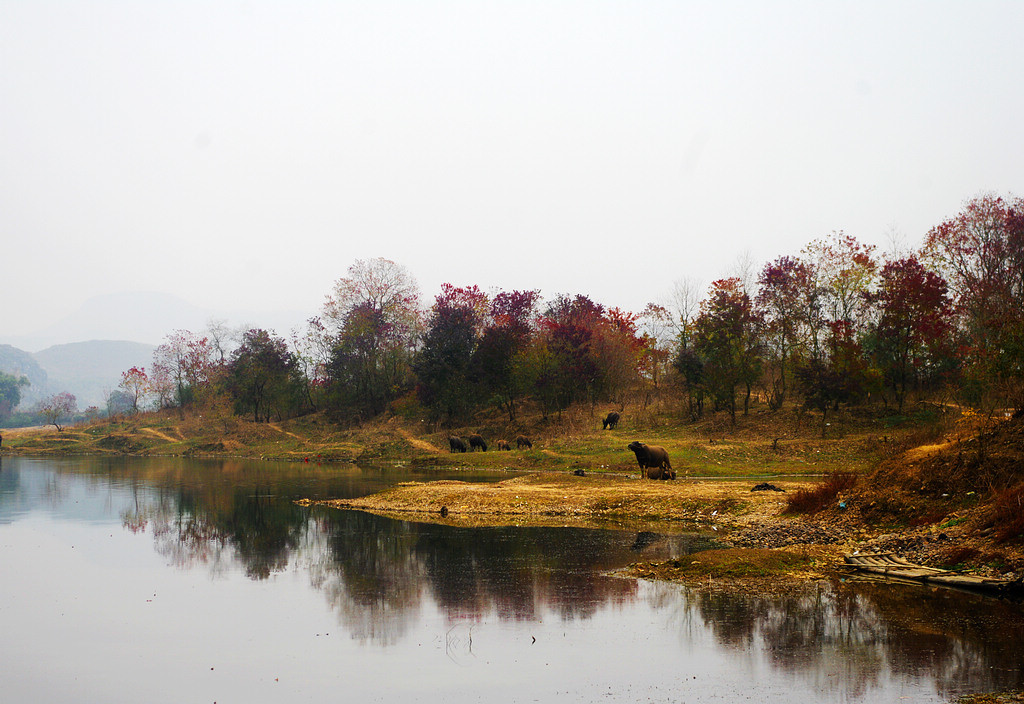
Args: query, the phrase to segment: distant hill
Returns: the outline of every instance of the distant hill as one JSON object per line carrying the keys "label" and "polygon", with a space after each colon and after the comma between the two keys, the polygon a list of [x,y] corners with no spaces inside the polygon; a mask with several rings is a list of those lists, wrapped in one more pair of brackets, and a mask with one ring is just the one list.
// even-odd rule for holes
{"label": "distant hill", "polygon": [[122,372],[133,366],[151,366],[154,346],[142,343],[119,341],[91,341],[52,346],[35,354],[8,345],[0,345],[0,372],[29,378],[30,386],[23,388],[20,408],[27,409],[39,401],[61,391],[67,391],[75,395],[80,409],[93,405],[104,408],[108,393],[118,387]]}
{"label": "distant hill", "polygon": [[68,391],[76,395],[80,410],[92,405],[104,407],[107,395],[118,387],[122,372],[134,366],[147,367],[151,366],[154,345],[126,341],[95,340],[53,346],[32,355],[48,375],[50,387],[57,391]]}
{"label": "distant hill", "polygon": [[0,371],[18,377],[26,377],[31,384],[21,390],[22,403],[21,407],[26,407],[40,399],[55,392],[46,393],[50,387],[47,373],[31,353],[10,345],[0,344]]}
{"label": "distant hill", "polygon": [[32,334],[17,337],[7,336],[0,329],[0,341],[22,349],[39,350],[52,346],[94,340],[125,340],[154,345],[160,344],[176,330],[188,330],[200,334],[213,319],[224,320],[229,326],[243,328],[258,327],[271,330],[286,338],[293,327],[301,327],[315,311],[217,311],[196,306],[174,295],[149,291],[136,291],[95,296],[82,302],[80,307],[56,322]]}
{"label": "distant hill", "polygon": [[133,366],[151,367],[153,349],[177,330],[187,330],[201,335],[214,319],[237,331],[255,327],[271,330],[286,339],[292,329],[303,327],[311,312],[283,311],[246,311],[220,312],[196,306],[174,295],[156,292],[136,291],[97,296],[83,301],[79,308],[55,323],[28,336],[12,337],[0,330],[0,372],[27,376],[31,385],[22,390],[22,409],[63,390],[75,394],[80,410],[92,405],[104,407],[108,393],[118,387],[122,372]]}
{"label": "distant hill", "polygon": [[12,340],[13,344],[30,349],[40,349],[54,345],[92,340],[129,340],[156,345],[176,329],[202,330],[211,316],[211,312],[191,304],[172,295],[154,292],[134,292],[102,295],[86,299],[80,307],[54,323],[29,336]]}

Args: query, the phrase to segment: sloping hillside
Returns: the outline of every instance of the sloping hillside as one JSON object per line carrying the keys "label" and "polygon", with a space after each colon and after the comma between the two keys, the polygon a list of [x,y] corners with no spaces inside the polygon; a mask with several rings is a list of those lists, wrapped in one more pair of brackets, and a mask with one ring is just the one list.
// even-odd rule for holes
{"label": "sloping hillside", "polygon": [[22,389],[21,395],[23,407],[30,405],[44,396],[49,388],[48,374],[31,353],[6,344],[0,344],[0,372],[19,377],[26,377],[31,385]]}

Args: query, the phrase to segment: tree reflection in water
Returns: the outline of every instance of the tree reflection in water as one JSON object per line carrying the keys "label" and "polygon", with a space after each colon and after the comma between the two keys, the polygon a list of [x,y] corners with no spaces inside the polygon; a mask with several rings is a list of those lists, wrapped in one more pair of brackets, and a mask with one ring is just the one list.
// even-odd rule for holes
{"label": "tree reflection in water", "polygon": [[781,596],[730,595],[703,589],[689,590],[689,607],[722,645],[739,652],[761,651],[774,666],[812,680],[815,687],[827,692],[844,687],[846,696],[859,699],[892,673],[935,680],[938,691],[946,697],[967,691],[1010,689],[1022,686],[1020,649],[1006,645],[1024,643],[1024,616],[1019,605],[951,591],[872,583],[844,584],[834,581],[814,584],[796,594]]}
{"label": "tree reflection in water", "polygon": [[136,491],[135,509],[121,512],[122,524],[135,532],[151,526],[158,552],[176,566],[188,568],[201,564],[208,565],[215,573],[231,566],[232,560],[243,564],[246,575],[254,579],[265,579],[273,573],[286,569],[306,527],[306,517],[303,510],[290,501],[281,501],[263,487],[220,487],[202,492],[182,486],[175,490],[161,489],[146,503],[140,502]]}
{"label": "tree reflection in water", "polygon": [[[312,583],[326,598],[346,630],[357,640],[382,645],[397,644],[425,609],[437,608],[452,622],[476,623],[488,618],[512,621],[540,620],[554,614],[565,620],[584,620],[611,606],[636,600],[638,582],[606,576],[606,572],[635,561],[654,557],[637,534],[573,528],[463,528],[392,520],[362,513],[295,506],[283,486],[269,482],[146,482],[129,475],[121,485],[133,492],[134,506],[121,512],[125,527],[136,532],[152,529],[158,551],[180,567],[204,566],[216,573],[239,562],[248,577],[261,580],[294,564],[308,571]],[[684,589],[671,584],[645,591],[649,605],[669,623],[680,623],[682,641],[690,644],[698,633],[708,633],[726,651],[750,661],[764,661],[780,672],[793,673],[820,691],[837,693],[840,698],[859,699],[892,681],[893,675],[934,680],[941,694],[1022,687],[1020,645],[1024,640],[1022,607],[950,591],[861,583],[822,582],[788,595],[731,595],[700,588]],[[679,555],[709,546],[705,538],[674,536],[658,548]]]}
{"label": "tree reflection in water", "polygon": [[409,618],[425,603],[424,594],[452,619],[479,620],[492,614],[503,620],[532,620],[551,610],[564,618],[587,618],[604,605],[630,599],[636,594],[636,582],[602,575],[603,571],[621,566],[627,540],[620,534],[592,530],[566,529],[485,528],[463,529],[423,523],[407,523],[356,512],[333,511],[317,517],[322,529],[329,531],[328,549],[311,568],[315,585],[323,590],[354,637],[383,644],[393,643],[407,630]]}

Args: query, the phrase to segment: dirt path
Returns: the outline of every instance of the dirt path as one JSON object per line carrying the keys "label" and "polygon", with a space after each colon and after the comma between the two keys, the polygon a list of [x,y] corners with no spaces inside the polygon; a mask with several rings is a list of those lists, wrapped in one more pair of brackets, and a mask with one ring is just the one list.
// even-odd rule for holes
{"label": "dirt path", "polygon": [[305,442],[309,442],[308,438],[303,437],[294,433],[281,428],[278,424],[274,423],[268,423],[268,426],[274,430],[292,437],[300,441]]}
{"label": "dirt path", "polygon": [[157,437],[168,442],[175,443],[183,442],[180,438],[176,438],[169,436],[162,432],[154,429],[146,427],[148,428],[142,428],[141,431]]}
{"label": "dirt path", "polygon": [[442,451],[431,443],[414,437],[406,430],[402,428],[398,428],[397,430],[402,437],[413,446],[421,450],[433,453],[441,453]]}

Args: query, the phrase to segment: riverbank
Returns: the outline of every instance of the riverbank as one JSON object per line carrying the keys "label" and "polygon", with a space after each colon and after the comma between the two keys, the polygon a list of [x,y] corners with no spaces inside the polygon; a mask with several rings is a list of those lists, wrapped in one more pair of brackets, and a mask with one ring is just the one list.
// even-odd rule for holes
{"label": "riverbank", "polygon": [[[410,463],[425,467],[506,469],[527,471],[580,469],[595,473],[638,473],[635,458],[626,447],[633,439],[666,447],[680,476],[794,476],[823,475],[838,471],[864,471],[911,437],[922,434],[921,422],[908,418],[893,419],[853,416],[832,424],[825,438],[815,421],[791,412],[757,412],[739,419],[735,426],[716,415],[697,423],[684,422],[677,414],[647,412],[636,417],[626,413],[615,430],[602,430],[599,412],[587,407],[568,410],[558,418],[533,417],[513,425],[493,417],[469,428],[436,428],[418,418],[392,416],[349,427],[339,427],[320,414],[273,423],[256,423],[225,413],[168,410],[127,416],[64,428],[3,429],[3,453],[38,455],[98,454],[103,455],[230,457],[311,462]],[[488,444],[487,452],[451,453],[448,435],[465,435],[480,433]],[[532,448],[516,449],[517,434],[531,438]],[[501,439],[511,442],[512,451],[497,451]]]}
{"label": "riverbank", "polygon": [[[822,438],[821,426],[793,413],[753,413],[733,426],[713,417],[699,423],[683,423],[670,414],[625,416],[617,429],[604,431],[593,408],[568,410],[561,418],[512,427],[497,423],[461,429],[433,429],[421,420],[396,416],[343,429],[316,415],[279,423],[251,423],[235,416],[172,411],[144,414],[64,429],[41,428],[5,430],[2,454],[171,456],[289,460],[313,466],[335,462],[509,471],[518,476],[487,485],[448,481],[400,485],[375,496],[327,504],[411,520],[463,525],[610,525],[662,530],[715,530],[736,552],[726,557],[730,567],[705,563],[695,570],[670,564],[638,566],[645,576],[684,581],[712,576],[739,581],[737,561],[751,574],[818,576],[838,564],[844,551],[886,549],[923,564],[1002,576],[1024,574],[1021,533],[1012,501],[1024,467],[1024,424],[1019,420],[990,422],[967,416],[908,419],[841,415]],[[625,446],[634,438],[666,447],[679,477],[674,481],[641,480],[634,456]],[[451,453],[447,441],[449,433],[465,435],[472,431],[485,435],[490,451]],[[746,550],[798,551],[809,558],[797,566]],[[497,452],[498,439],[529,433],[534,447]],[[851,481],[831,488],[826,478],[841,475]],[[756,484],[769,484],[782,491],[750,491]]]}

